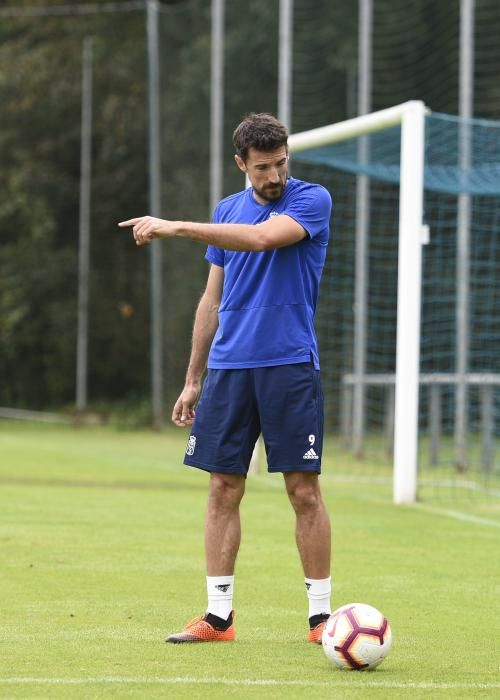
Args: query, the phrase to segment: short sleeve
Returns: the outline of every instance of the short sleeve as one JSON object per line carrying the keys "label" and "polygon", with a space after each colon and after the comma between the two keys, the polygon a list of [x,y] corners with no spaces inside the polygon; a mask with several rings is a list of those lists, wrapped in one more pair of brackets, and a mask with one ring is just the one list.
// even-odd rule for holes
{"label": "short sleeve", "polygon": [[309,188],[300,190],[282,213],[289,216],[303,226],[310,238],[314,238],[319,234],[323,232],[328,232],[329,225],[332,208],[332,200],[328,191],[320,185],[311,185]]}
{"label": "short sleeve", "polygon": [[[224,250],[211,245],[210,244],[207,248],[205,255],[205,259],[209,262],[217,265],[224,268]],[[213,213],[211,221],[213,223],[219,223],[219,205],[217,205]]]}
{"label": "short sleeve", "polygon": [[209,262],[217,265],[224,268],[224,251],[221,249],[211,245],[209,245],[205,255],[205,259]]}

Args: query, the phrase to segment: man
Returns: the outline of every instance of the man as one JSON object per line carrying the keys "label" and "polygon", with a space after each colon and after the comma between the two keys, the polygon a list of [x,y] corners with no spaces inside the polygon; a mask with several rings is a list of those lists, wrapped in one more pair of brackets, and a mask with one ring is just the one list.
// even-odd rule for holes
{"label": "man", "polygon": [[[247,175],[252,186],[219,202],[211,224],[168,221],[150,217],[134,218],[119,225],[132,227],[136,245],[145,245],[153,239],[179,236],[209,245],[205,257],[211,264],[207,285],[196,312],[191,354],[184,388],[174,407],[172,419],[176,426],[192,426],[184,463],[210,472],[210,478],[205,533],[208,603],[206,614],[167,638],[167,642],[231,641],[235,637],[232,605],[235,563],[240,543],[239,505],[245,491],[245,481],[254,445],[261,432],[264,438],[269,472],[282,472],[287,492],[296,515],[296,540],[304,572],[309,605],[309,642],[320,643],[325,622],[330,613],[330,522],[321,495],[319,479],[323,433],[323,412],[317,344],[313,324],[319,285],[328,243],[331,199],[325,188],[288,177],[287,130],[270,114],[248,114],[233,133],[236,165]],[[208,363],[208,371],[199,402],[202,376]]]}

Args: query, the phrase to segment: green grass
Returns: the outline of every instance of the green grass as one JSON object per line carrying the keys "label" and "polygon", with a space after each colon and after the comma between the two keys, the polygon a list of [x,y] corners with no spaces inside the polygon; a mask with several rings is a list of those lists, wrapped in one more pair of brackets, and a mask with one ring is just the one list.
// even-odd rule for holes
{"label": "green grass", "polygon": [[110,428],[74,428],[4,422],[0,422],[0,698],[237,698],[281,700],[337,698],[492,698],[500,695],[500,575],[500,519],[497,498],[458,500],[453,491],[411,507],[393,506],[387,471],[380,467],[381,479],[366,478],[345,454],[334,471],[328,456],[322,487],[334,524],[334,606],[355,601],[371,603],[385,612],[394,630],[393,650],[376,673],[343,672],[330,666],[320,648],[305,643],[307,606],[293,533],[294,521],[278,475],[250,478],[242,512],[243,540],[238,563],[235,595],[237,642],[233,644],[184,646],[165,645],[163,638],[205,608],[203,528],[207,474],[181,466],[186,433],[121,432]]}

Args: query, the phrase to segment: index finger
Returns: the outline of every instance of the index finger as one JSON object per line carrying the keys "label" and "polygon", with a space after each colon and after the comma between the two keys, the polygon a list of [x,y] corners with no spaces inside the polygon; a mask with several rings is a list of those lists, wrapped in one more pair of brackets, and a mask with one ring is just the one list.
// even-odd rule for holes
{"label": "index finger", "polygon": [[120,227],[122,227],[133,226],[140,221],[142,217],[137,217],[139,218],[128,219],[130,220],[119,222],[118,225]]}

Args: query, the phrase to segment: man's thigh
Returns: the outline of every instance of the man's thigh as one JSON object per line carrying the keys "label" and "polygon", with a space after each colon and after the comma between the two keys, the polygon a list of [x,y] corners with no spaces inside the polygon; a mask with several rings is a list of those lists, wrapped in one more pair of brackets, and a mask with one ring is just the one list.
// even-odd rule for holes
{"label": "man's thigh", "polygon": [[255,385],[261,428],[265,443],[268,463],[268,471],[273,472],[308,471],[320,473],[323,436],[323,397],[319,373],[310,362],[255,369]]}
{"label": "man's thigh", "polygon": [[260,431],[258,416],[254,393],[252,369],[230,369],[228,370],[209,370],[203,386],[202,393],[196,409],[195,418],[188,441],[184,463],[211,472],[246,475],[255,443]]}

